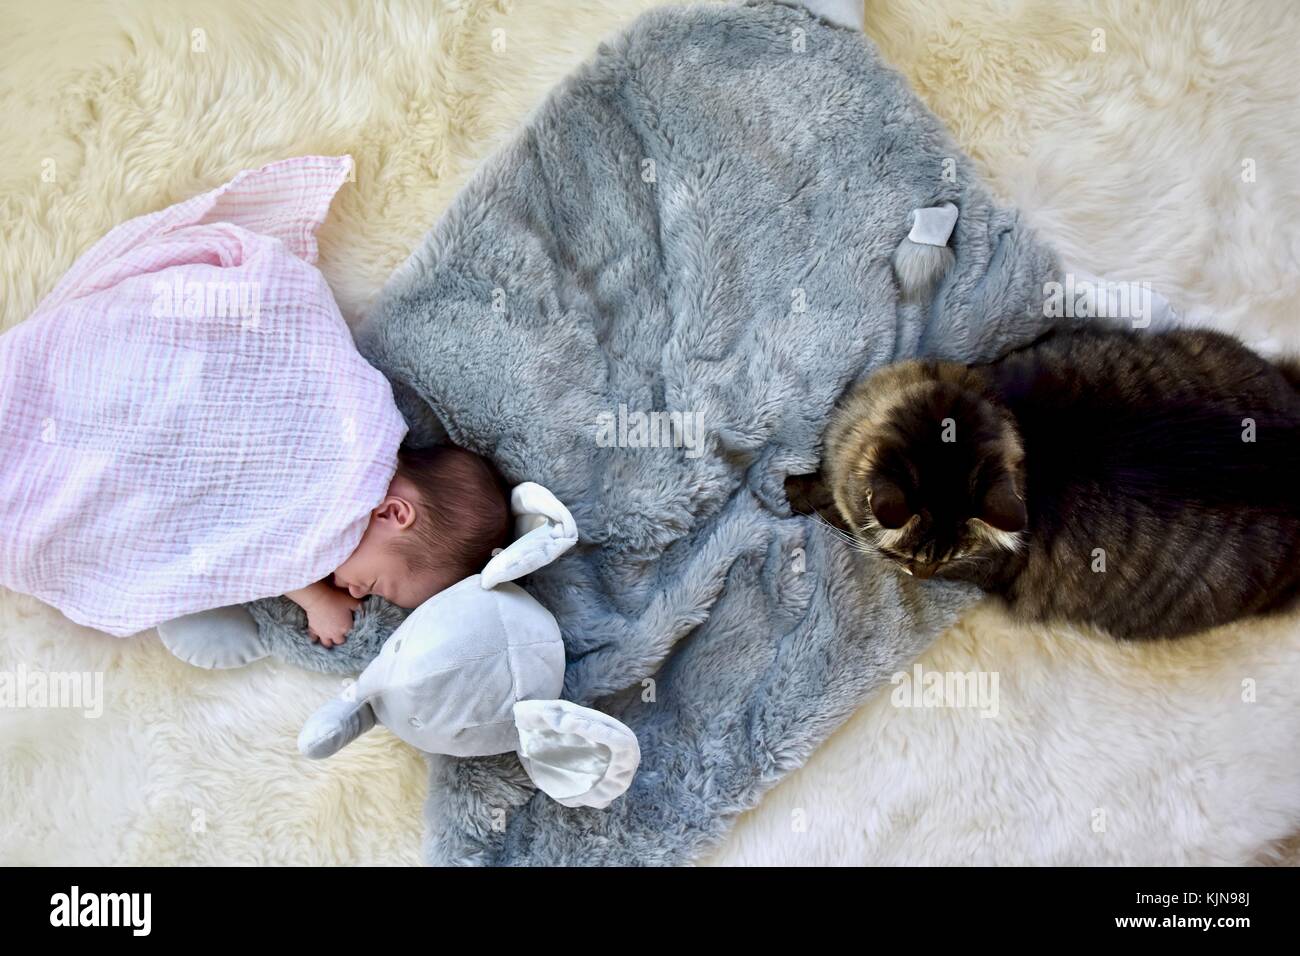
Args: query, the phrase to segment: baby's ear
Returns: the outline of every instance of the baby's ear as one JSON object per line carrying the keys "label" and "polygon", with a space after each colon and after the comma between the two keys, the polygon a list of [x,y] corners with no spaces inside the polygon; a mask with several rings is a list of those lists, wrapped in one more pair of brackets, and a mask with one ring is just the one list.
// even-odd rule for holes
{"label": "baby's ear", "polygon": [[979,518],[993,528],[1006,532],[1021,532],[1027,527],[1027,512],[1023,499],[1017,494],[1010,478],[1003,478],[993,485],[985,495],[982,504]]}
{"label": "baby's ear", "polygon": [[398,529],[405,529],[413,524],[416,516],[414,503],[402,497],[389,494],[373,512],[373,517],[392,522]]}
{"label": "baby's ear", "polygon": [[877,475],[872,477],[868,492],[868,503],[873,515],[882,527],[891,530],[903,527],[910,519],[912,515],[903,491],[895,482],[883,476]]}

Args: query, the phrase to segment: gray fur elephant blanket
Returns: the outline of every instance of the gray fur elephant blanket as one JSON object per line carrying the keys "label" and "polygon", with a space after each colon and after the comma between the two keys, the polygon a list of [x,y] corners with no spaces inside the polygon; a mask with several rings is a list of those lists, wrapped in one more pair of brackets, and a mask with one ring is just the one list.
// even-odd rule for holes
{"label": "gray fur elephant blanket", "polygon": [[[614,714],[638,733],[644,760],[630,791],[605,811],[567,809],[535,792],[513,756],[433,760],[426,849],[429,862],[493,864],[680,864],[699,858],[782,775],[796,768],[865,698],[911,661],[978,596],[964,585],[914,581],[872,566],[808,518],[792,514],[782,486],[787,476],[817,470],[820,436],[840,393],[858,377],[885,363],[920,355],[979,362],[1026,343],[1044,331],[1043,284],[1057,277],[1056,257],[990,197],[944,129],[860,33],[834,25],[797,6],[762,3],[663,9],[640,18],[554,91],[507,147],[484,165],[388,287],[357,335],[361,352],[389,377],[416,436],[446,437],[497,462],[509,482],[539,481],[570,507],[582,535],[577,548],[524,583],[560,622],[567,650],[566,696]],[[893,261],[919,207],[957,206],[951,266],[928,292],[904,296]]]}

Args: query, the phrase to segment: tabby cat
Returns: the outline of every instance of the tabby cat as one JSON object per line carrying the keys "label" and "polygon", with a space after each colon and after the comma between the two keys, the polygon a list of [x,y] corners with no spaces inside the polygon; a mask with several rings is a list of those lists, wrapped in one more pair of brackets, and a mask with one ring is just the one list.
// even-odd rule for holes
{"label": "tabby cat", "polygon": [[1001,597],[1022,619],[1087,624],[1121,638],[1176,637],[1284,606],[1296,592],[1300,571],[1300,373],[1291,365],[1269,363],[1229,336],[1197,329],[1150,333],[1100,328],[1057,331],[987,366],[918,360],[886,367],[852,387],[826,431],[821,502],[815,488],[806,506],[832,505],[857,548],[886,558],[911,575],[968,580]]}

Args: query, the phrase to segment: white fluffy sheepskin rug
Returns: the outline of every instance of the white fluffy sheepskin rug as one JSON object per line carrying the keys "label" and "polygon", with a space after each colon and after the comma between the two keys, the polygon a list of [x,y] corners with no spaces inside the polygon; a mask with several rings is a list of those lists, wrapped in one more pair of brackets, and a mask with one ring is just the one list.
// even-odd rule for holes
{"label": "white fluffy sheepskin rug", "polygon": [[[0,131],[9,158],[0,168],[0,330],[20,322],[81,252],[116,223],[221,183],[240,169],[304,152],[352,153],[358,178],[339,195],[322,237],[322,267],[348,317],[357,317],[479,161],[598,40],[652,4],[643,0],[350,3],[147,2],[94,6],[51,0],[9,11],[0,45]],[[889,686],[739,824],[713,863],[1276,863],[1296,854],[1300,802],[1300,617],[1252,623],[1170,645],[1127,647],[1064,631],[1018,629],[984,607],[940,640],[919,662],[923,673],[997,675],[997,709],[922,707]],[[1194,316],[1272,348],[1300,348],[1300,181],[1292,162],[1300,131],[1300,11],[1286,0],[1240,5],[893,0],[867,4],[867,31],[945,121],[1004,198],[1022,208],[1073,264],[1090,272],[1151,283]],[[170,658],[153,636],[117,640],[75,626],[29,598],[0,593],[0,671],[102,672],[104,712],[3,708],[0,721],[0,864],[418,863],[424,760],[380,730],[325,764],[303,761],[293,747],[298,725],[338,682],[269,663],[226,674],[196,671]]]}

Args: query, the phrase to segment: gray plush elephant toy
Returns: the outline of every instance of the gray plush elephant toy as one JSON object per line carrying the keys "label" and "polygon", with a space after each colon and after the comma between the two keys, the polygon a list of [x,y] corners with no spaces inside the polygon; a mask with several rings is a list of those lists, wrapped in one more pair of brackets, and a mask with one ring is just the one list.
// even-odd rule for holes
{"label": "gray plush elephant toy", "polygon": [[565,806],[606,807],[629,787],[641,759],[636,736],[627,726],[607,715],[561,699],[566,655],[556,618],[513,581],[555,559],[577,543],[577,528],[568,510],[543,486],[526,482],[512,490],[511,505],[521,537],[490,560],[484,570],[439,593],[414,610],[393,633],[353,686],[318,710],[303,727],[298,741],[300,751],[311,758],[328,757],[380,722],[404,741],[426,752],[462,756],[488,755],[516,751],[529,778],[544,792]]}

